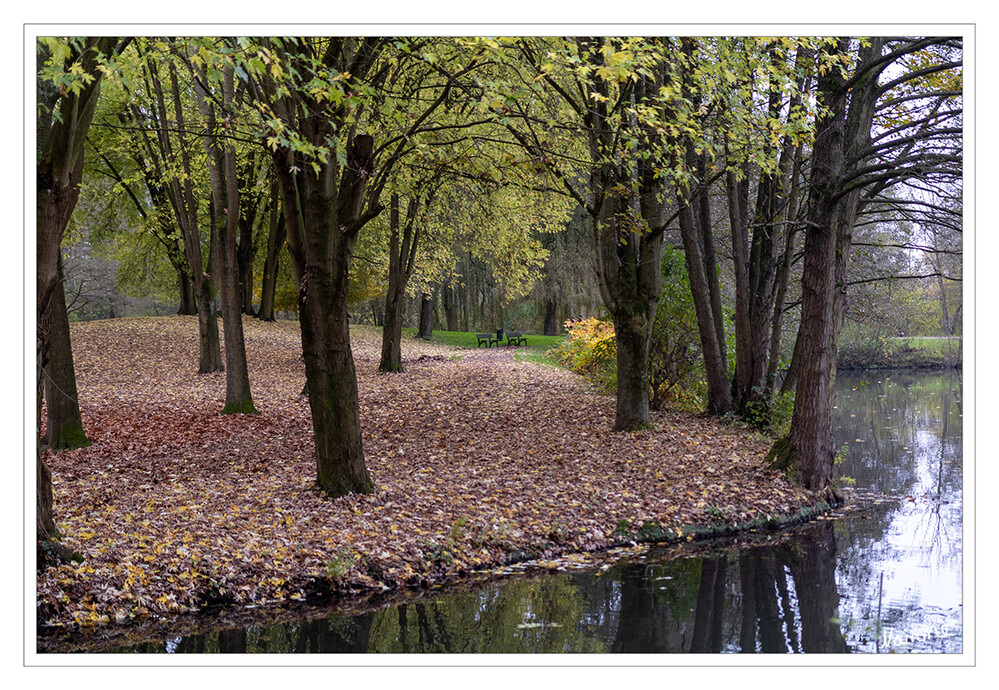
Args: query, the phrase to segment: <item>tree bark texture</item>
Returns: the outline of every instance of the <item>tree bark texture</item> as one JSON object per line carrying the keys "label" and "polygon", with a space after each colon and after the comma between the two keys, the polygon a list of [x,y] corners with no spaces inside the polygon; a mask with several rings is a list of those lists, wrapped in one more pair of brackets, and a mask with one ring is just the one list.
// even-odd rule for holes
{"label": "tree bark texture", "polygon": [[[709,301],[721,360],[727,363],[727,354],[726,331],[724,325],[724,314],[722,308],[721,291],[717,265],[709,195],[705,189],[697,198],[696,204],[692,205],[695,222],[703,253],[704,273],[708,288]],[[707,168],[706,153],[697,157],[691,156],[691,163],[696,166],[698,177],[702,180],[707,180]]]}
{"label": "tree bark texture", "polygon": [[841,211],[838,192],[844,164],[844,131],[847,95],[842,87],[842,78],[835,69],[819,77],[818,92],[820,101],[827,110],[817,121],[810,184],[809,205],[806,224],[802,286],[801,321],[797,339],[795,356],[798,360],[796,396],[789,435],[778,464],[796,468],[797,480],[804,488],[819,491],[827,489],[831,483],[834,455],[831,427],[832,391],[831,368],[834,364],[835,328],[833,307],[838,217]]}
{"label": "tree bark texture", "polygon": [[[760,425],[767,425],[780,344],[781,315],[793,246],[793,210],[796,205],[794,187],[791,183],[792,165],[799,149],[789,134],[779,142],[762,137],[759,145],[767,158],[778,161],[775,169],[760,169],[757,184],[750,185],[755,166],[726,149],[730,168],[725,176],[735,285],[735,370],[731,388],[733,409],[743,418]],[[781,120],[783,103],[780,83],[775,80],[768,85],[767,117],[774,122]],[[798,79],[798,89],[786,105],[789,113],[800,107],[806,76]],[[774,48],[769,53],[776,73],[782,69],[783,59]],[[755,202],[750,201],[751,185],[756,189]]]}
{"label": "tree bark texture", "polygon": [[189,273],[185,268],[176,269],[177,274],[179,299],[180,304],[177,313],[179,315],[197,315],[197,301],[195,295],[193,283]]}
{"label": "tree bark texture", "polygon": [[[360,425],[356,372],[350,344],[347,301],[349,269],[357,234],[361,226],[380,209],[369,209],[367,216],[361,213],[365,180],[370,173],[373,155],[373,138],[361,134],[351,145],[346,169],[340,171],[334,157],[317,176],[308,166],[297,166],[293,156],[283,148],[274,151],[275,171],[279,180],[291,254],[296,274],[301,276],[299,291],[299,309],[308,393],[313,425],[317,465],[317,482],[321,490],[332,496],[371,492],[374,486],[364,462]],[[339,178],[339,186],[329,182]]]}
{"label": "tree bark texture", "polygon": [[[611,194],[605,194],[594,227],[594,241],[597,257],[597,274],[603,297],[614,324],[617,349],[617,397],[614,430],[635,430],[650,426],[649,407],[649,354],[651,331],[655,316],[661,284],[660,268],[662,239],[660,234],[645,232],[637,225],[627,206],[619,213]],[[597,189],[606,188],[599,181]]]}
{"label": "tree bark texture", "polygon": [[[250,316],[255,316],[255,311],[253,305],[254,267],[256,248],[253,239],[253,231],[256,224],[255,218],[247,217],[247,211],[241,209],[240,216],[238,220],[239,230],[239,240],[234,253],[238,268],[239,294],[242,312]],[[241,199],[244,193],[240,191]],[[240,206],[245,206],[242,200]],[[241,183],[246,181],[241,179]]]}
{"label": "tree bark texture", "polygon": [[719,340],[712,308],[709,288],[702,255],[702,244],[696,229],[690,204],[682,198],[677,198],[680,205],[679,222],[684,249],[685,258],[697,320],[708,388],[708,413],[720,415],[732,410],[731,390],[727,376],[727,363],[723,353],[723,345]]}
{"label": "tree bark texture", "polygon": [[[48,350],[43,371],[47,422],[46,426],[45,441],[54,450],[80,448],[90,445],[90,441],[85,434],[80,410],[73,358],[70,332],[63,285],[61,279],[59,285],[53,290],[48,309],[44,316],[49,339]],[[62,277],[62,262],[60,257],[58,271]]]}
{"label": "tree bark texture", "polygon": [[[881,60],[882,40],[875,38],[860,49],[856,78],[851,85],[836,69],[818,77],[818,96],[826,110],[817,123],[809,191],[802,287],[801,323],[796,341],[793,366],[797,379],[795,405],[788,437],[771,451],[779,466],[796,467],[798,482],[807,489],[826,492],[831,503],[839,502],[842,497],[832,484],[835,451],[832,440],[831,411],[833,407],[837,344],[845,313],[847,273],[854,223],[862,199],[860,189],[846,190],[843,183],[864,160],[864,152],[868,147],[879,90],[877,76],[886,66]],[[841,39],[839,51],[845,51],[849,41]]]}
{"label": "tree bark texture", "polygon": [[[432,288],[429,292],[425,291],[421,293],[420,302],[420,309],[418,329],[418,337],[429,340],[433,337],[434,302],[435,294]],[[502,318],[499,322],[502,323]]]}
{"label": "tree bark texture", "polygon": [[[717,272],[714,257],[714,246],[708,206],[704,203],[706,194],[703,190],[697,202],[692,202],[687,191],[678,188],[676,194],[679,224],[700,338],[708,391],[708,413],[722,415],[733,410],[731,388],[728,380],[726,343]],[[692,40],[682,39],[682,50],[688,60],[687,67],[681,67],[681,77],[685,96],[692,100],[696,98],[697,88],[690,68],[695,52],[695,45]],[[692,143],[680,140],[677,144],[683,143],[683,162],[689,169],[698,170],[703,184],[706,173],[706,161],[695,153]]]}

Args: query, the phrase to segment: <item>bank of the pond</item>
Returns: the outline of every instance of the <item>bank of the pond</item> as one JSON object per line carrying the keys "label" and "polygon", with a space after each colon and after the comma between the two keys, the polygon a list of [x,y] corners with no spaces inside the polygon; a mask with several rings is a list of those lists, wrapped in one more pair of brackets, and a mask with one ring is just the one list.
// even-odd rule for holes
{"label": "bank of the pond", "polygon": [[504,565],[478,569],[422,586],[356,590],[348,594],[332,594],[326,591],[302,600],[276,600],[241,606],[213,605],[199,611],[136,620],[127,625],[49,627],[41,629],[37,645],[38,653],[98,653],[121,650],[145,643],[207,635],[220,631],[279,625],[297,625],[331,615],[353,617],[384,609],[435,600],[439,597],[478,591],[514,579],[531,579],[559,573],[584,571],[599,573],[623,564],[641,562],[651,554],[668,560],[715,556],[724,552],[780,543],[800,533],[810,521],[841,517],[858,506],[851,503],[832,510],[821,503],[791,515],[776,515],[767,519],[738,525],[718,524],[690,525],[679,535],[653,532],[647,529],[635,534],[619,534],[619,541],[597,551],[568,553],[544,559],[526,559],[527,554],[516,554]]}
{"label": "bank of the pond", "polygon": [[897,338],[886,346],[875,351],[867,347],[842,347],[838,353],[838,369],[845,371],[877,370],[944,371],[961,368],[962,364],[963,350],[959,339],[942,338]]}
{"label": "bank of the pond", "polygon": [[432,588],[530,559],[550,560],[637,542],[690,541],[740,530],[769,529],[809,519],[824,507],[762,464],[768,441],[715,418],[679,413],[657,413],[652,431],[612,433],[613,399],[594,393],[579,376],[515,359],[511,350],[454,350],[414,340],[404,342],[405,373],[378,375],[379,330],[359,328],[352,332],[359,379],[366,458],[377,491],[330,500],[315,490],[313,448],[297,324],[245,321],[253,391],[259,415],[219,415],[224,396],[224,375],[196,375],[197,327],[193,317],[167,317],[74,324],[73,341],[85,429],[93,443],[85,449],[44,455],[53,472],[57,522],[66,546],[84,555],[84,561],[50,568],[37,577],[37,616],[41,633],[125,629],[163,620],[277,604],[292,607],[323,597]]}

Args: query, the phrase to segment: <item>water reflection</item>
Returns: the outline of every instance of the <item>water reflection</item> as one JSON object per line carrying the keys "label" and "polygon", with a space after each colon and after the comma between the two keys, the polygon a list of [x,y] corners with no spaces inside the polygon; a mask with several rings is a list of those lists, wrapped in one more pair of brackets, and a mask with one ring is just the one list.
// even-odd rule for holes
{"label": "water reflection", "polygon": [[523,579],[348,616],[335,611],[317,612],[312,620],[249,627],[145,644],[117,651],[145,653],[583,653],[725,653],[962,652],[962,395],[959,375],[893,375],[883,377],[840,375],[838,382],[836,440],[842,459],[836,473],[853,480],[868,502],[874,491],[893,497],[861,511],[848,511],[843,519],[820,521],[797,532],[758,540],[748,547],[745,539],[678,557],[676,549],[653,551],[640,560],[625,560],[604,571],[558,573],[532,579]]}
{"label": "water reflection", "polygon": [[853,478],[857,487],[882,492],[899,499],[882,505],[865,519],[839,522],[840,543],[837,576],[845,593],[839,615],[846,620],[849,633],[863,651],[959,652],[962,648],[962,563],[963,549],[962,494],[962,430],[963,394],[960,374],[917,375],[896,373],[875,375],[841,375],[837,383],[836,441],[841,450],[840,474]]}

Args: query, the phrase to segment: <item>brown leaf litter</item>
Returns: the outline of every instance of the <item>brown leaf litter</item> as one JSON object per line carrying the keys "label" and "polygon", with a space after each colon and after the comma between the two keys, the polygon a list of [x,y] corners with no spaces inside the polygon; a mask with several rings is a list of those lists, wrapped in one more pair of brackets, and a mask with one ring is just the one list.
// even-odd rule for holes
{"label": "brown leaf litter", "polygon": [[501,566],[529,553],[543,559],[620,544],[620,530],[655,523],[668,532],[722,518],[732,523],[794,512],[813,500],[761,465],[766,441],[711,417],[674,413],[654,414],[654,430],[630,433],[611,432],[615,400],[595,393],[577,374],[516,359],[511,349],[461,350],[403,338],[405,373],[377,374],[380,329],[352,327],[366,461],[376,485],[376,493],[329,499],[315,489],[315,460],[297,322],[244,320],[252,390],[259,415],[223,415],[225,374],[197,375],[197,319],[177,316],[74,323],[72,337],[85,431],[94,443],[85,449],[43,454],[53,473],[56,518],[65,545],[84,556],[84,562],[51,567],[37,578],[38,615],[42,625],[70,628],[128,622],[198,610],[217,602],[241,605],[303,600],[318,593],[435,584],[473,571]]}

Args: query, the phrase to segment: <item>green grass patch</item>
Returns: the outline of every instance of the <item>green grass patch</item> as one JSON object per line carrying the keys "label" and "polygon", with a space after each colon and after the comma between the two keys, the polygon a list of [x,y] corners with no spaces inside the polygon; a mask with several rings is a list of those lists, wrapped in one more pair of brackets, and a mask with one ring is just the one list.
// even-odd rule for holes
{"label": "green grass patch", "polygon": [[949,354],[955,355],[960,351],[961,347],[960,338],[930,337],[913,337],[911,338],[899,339],[899,343],[905,347],[914,350],[919,351],[932,356],[946,356]]}
{"label": "green grass patch", "polygon": [[[527,344],[513,347],[516,351],[524,353],[524,358],[533,361],[537,358],[543,360],[546,352],[559,344],[564,336],[548,336],[525,333]],[[478,345],[477,333],[455,332],[435,330],[431,341],[452,347],[477,349]],[[415,337],[416,328],[403,328],[403,335],[409,337]],[[554,364],[554,360],[547,358],[549,363]]]}
{"label": "green grass patch", "polygon": [[960,366],[963,355],[960,338],[932,337],[899,337],[886,339],[878,348],[848,342],[841,347],[838,354],[839,368],[844,369],[892,368],[936,368]]}
{"label": "green grass patch", "polygon": [[560,368],[564,368],[557,359],[549,355],[547,350],[532,348],[516,351],[514,355],[516,361],[528,361],[539,365]]}

